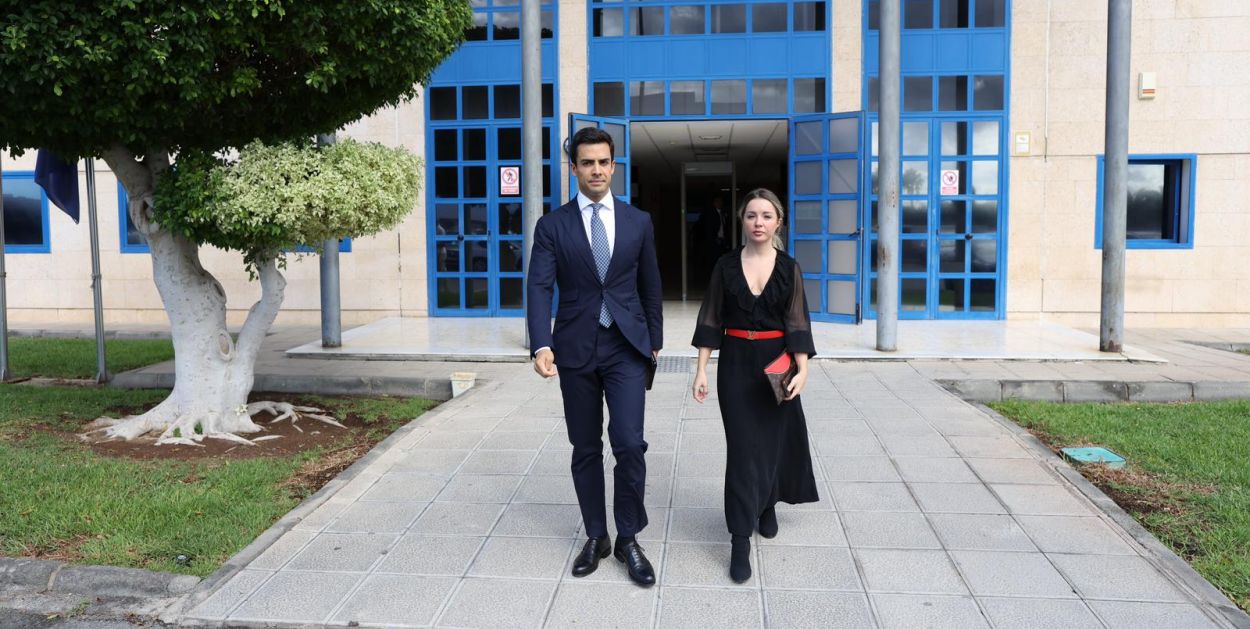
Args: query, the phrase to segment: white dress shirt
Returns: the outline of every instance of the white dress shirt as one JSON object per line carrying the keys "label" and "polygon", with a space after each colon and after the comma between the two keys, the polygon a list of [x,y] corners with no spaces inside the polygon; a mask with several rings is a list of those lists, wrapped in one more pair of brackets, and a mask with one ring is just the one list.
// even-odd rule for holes
{"label": "white dress shirt", "polygon": [[[599,211],[600,219],[603,223],[608,237],[608,245],[610,255],[614,250],[615,228],[615,214],[614,199],[612,195],[608,194],[599,202],[602,206]],[[593,209],[589,206],[594,202],[579,190],[576,198],[579,208],[588,243],[592,242],[592,233],[591,224]],[[535,356],[540,352],[551,348],[547,346],[543,346],[533,352]]]}
{"label": "white dress shirt", "polygon": [[[615,216],[614,199],[612,195],[608,194],[599,202],[602,206],[599,211],[600,218],[604,225],[608,239],[608,249],[610,254],[614,251],[615,229]],[[579,191],[576,197],[587,238],[587,242],[593,242],[591,223],[593,211],[590,206],[593,202],[583,193]]]}

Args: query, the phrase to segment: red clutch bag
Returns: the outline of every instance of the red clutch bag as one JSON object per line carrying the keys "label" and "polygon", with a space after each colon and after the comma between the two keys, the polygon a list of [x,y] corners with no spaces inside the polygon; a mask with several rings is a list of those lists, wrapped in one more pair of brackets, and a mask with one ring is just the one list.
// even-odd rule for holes
{"label": "red clutch bag", "polygon": [[797,365],[791,353],[783,351],[778,357],[764,368],[764,373],[773,391],[777,404],[781,405],[789,394],[788,387],[797,372]]}

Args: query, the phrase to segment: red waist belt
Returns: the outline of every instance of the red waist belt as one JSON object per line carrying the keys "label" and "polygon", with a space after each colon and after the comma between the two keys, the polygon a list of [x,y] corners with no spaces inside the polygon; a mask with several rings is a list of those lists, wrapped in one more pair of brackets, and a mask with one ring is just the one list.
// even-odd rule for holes
{"label": "red waist belt", "polygon": [[784,337],[785,333],[779,330],[765,330],[761,331],[736,329],[725,329],[725,335],[750,340],[762,340],[775,339]]}

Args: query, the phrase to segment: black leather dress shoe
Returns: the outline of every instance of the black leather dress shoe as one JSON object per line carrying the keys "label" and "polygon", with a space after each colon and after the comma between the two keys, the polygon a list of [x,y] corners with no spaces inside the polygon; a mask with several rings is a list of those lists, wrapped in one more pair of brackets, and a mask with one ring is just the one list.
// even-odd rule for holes
{"label": "black leather dress shoe", "polygon": [[655,584],[655,574],[652,566],[637,541],[630,541],[623,544],[618,543],[615,548],[615,557],[626,564],[629,577],[636,583],[644,587],[648,587]]}
{"label": "black leather dress shoe", "polygon": [[600,559],[605,558],[611,553],[612,547],[608,535],[596,538],[589,538],[575,559],[572,569],[572,576],[579,577],[589,575],[597,569]]}

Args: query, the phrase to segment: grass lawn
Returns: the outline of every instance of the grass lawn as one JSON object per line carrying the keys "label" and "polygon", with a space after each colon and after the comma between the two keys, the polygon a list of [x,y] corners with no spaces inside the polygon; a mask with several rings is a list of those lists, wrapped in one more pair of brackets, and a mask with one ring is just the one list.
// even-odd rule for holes
{"label": "grass lawn", "polygon": [[1250,400],[1180,404],[1065,404],[1034,402],[1005,402],[991,405],[995,410],[1025,426],[1054,448],[1082,445],[1105,445],[1129,460],[1125,472],[1100,472],[1087,467],[1083,471],[1147,528],[1244,609],[1250,611]]}
{"label": "grass lawn", "polygon": [[[211,573],[306,496],[382,438],[435,404],[422,398],[366,398],[299,396],[299,400],[328,409],[351,428],[347,432],[305,420],[304,431],[323,430],[325,444],[300,452],[250,458],[180,458],[141,459],[104,453],[75,438],[82,426],[100,415],[119,416],[119,409],[145,409],[162,399],[168,392],[151,390],[132,391],[90,387],[46,387],[0,385],[0,555],[54,558],[81,563],[114,565],[200,575]],[[174,559],[181,554],[191,558],[189,565],[179,565]]]}
{"label": "grass lawn", "polygon": [[[93,378],[96,372],[96,347],[94,339],[33,337],[10,338],[10,364],[14,377]],[[173,359],[174,355],[171,341],[166,339],[141,340],[119,339],[106,339],[105,344],[105,355],[109,371],[114,374]]]}

